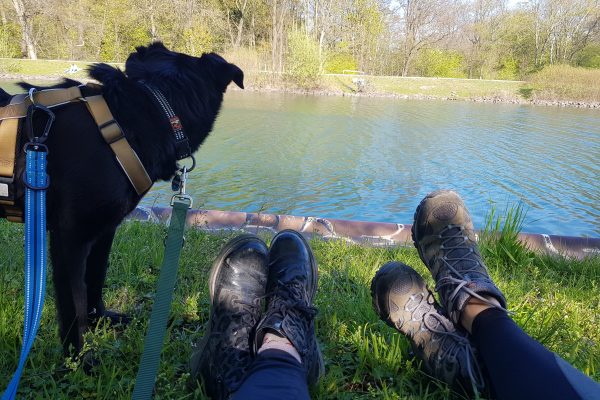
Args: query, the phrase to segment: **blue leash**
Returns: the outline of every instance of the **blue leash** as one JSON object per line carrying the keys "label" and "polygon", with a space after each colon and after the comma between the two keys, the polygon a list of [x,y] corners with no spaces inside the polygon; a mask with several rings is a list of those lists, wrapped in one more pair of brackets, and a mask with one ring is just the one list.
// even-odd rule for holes
{"label": "blue leash", "polygon": [[1,399],[4,400],[12,400],[16,398],[18,385],[29,353],[32,347],[40,325],[45,294],[46,278],[46,191],[49,180],[46,174],[46,165],[47,147],[42,144],[46,137],[54,117],[51,111],[37,105],[32,105],[28,111],[28,118],[32,118],[33,113],[37,108],[47,112],[49,118],[43,137],[30,137],[30,142],[25,145],[26,159],[26,167],[23,181],[26,187],[25,198],[25,288],[24,329],[23,340],[18,367]]}

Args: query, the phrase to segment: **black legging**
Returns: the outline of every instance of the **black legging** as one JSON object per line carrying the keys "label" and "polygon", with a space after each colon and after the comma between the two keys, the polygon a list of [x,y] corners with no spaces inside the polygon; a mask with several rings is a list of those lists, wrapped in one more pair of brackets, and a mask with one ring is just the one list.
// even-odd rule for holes
{"label": "black legging", "polygon": [[299,362],[289,353],[279,350],[271,349],[260,353],[253,362],[251,367],[246,376],[244,381],[238,391],[233,396],[231,400],[309,400],[309,394],[306,373]]}
{"label": "black legging", "polygon": [[473,322],[472,329],[472,338],[482,358],[491,380],[492,390],[497,399],[537,399],[552,400],[589,399],[600,400],[600,385],[573,367],[561,358],[527,335],[504,311],[494,308],[490,308],[480,313]]}

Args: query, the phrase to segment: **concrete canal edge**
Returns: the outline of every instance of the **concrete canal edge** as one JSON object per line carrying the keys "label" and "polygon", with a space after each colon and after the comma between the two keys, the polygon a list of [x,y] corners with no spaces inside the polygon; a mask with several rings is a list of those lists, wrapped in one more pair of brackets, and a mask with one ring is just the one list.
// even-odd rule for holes
{"label": "concrete canal edge", "polygon": [[[302,233],[309,238],[313,236],[327,240],[334,239],[341,240],[356,244],[379,247],[408,246],[412,247],[411,224],[401,224],[343,220],[326,218],[225,211],[193,209],[188,212],[187,219],[187,225],[209,232],[226,232],[239,231],[253,233],[267,233],[272,235],[284,229],[292,229]],[[600,256],[600,238],[589,238],[551,235],[531,233],[520,233],[520,239],[532,250],[538,252],[559,255],[581,259],[592,255]],[[127,217],[130,219],[158,223],[168,223],[172,209],[159,207],[138,207]]]}

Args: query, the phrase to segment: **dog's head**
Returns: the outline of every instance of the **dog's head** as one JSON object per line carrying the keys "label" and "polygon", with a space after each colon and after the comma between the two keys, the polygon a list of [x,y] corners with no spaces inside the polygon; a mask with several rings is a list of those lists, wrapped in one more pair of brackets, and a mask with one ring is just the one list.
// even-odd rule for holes
{"label": "dog's head", "polygon": [[208,83],[212,83],[216,89],[225,92],[228,86],[232,81],[243,90],[243,82],[244,76],[242,70],[233,64],[229,63],[220,56],[214,53],[205,53],[200,58],[168,50],[160,41],[147,46],[136,47],[136,52],[132,53],[128,58],[125,65],[125,72],[129,78],[151,82],[162,80],[175,80],[188,79],[193,76],[200,77]]}
{"label": "dog's head", "polygon": [[123,87],[137,87],[136,92],[138,96],[143,92],[138,84],[133,82],[144,81],[157,88],[164,94],[179,117],[190,140],[191,147],[194,152],[209,134],[220,109],[224,94],[231,81],[242,89],[244,76],[241,69],[213,53],[204,54],[200,57],[195,57],[169,50],[161,42],[139,47],[128,58],[125,65],[125,73],[106,64],[96,64],[89,69],[90,76],[104,84],[105,93],[128,91]]}

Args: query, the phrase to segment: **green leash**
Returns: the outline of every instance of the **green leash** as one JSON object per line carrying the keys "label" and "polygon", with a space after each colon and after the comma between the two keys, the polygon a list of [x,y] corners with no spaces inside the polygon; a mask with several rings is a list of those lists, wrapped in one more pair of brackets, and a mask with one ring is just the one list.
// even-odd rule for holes
{"label": "green leash", "polygon": [[166,331],[168,318],[170,313],[174,288],[177,276],[178,264],[184,238],[183,237],[187,212],[192,204],[192,200],[185,192],[185,177],[187,173],[185,167],[182,175],[183,184],[179,194],[173,196],[171,203],[173,208],[165,246],[165,252],[158,282],[155,300],[153,306],[148,329],[144,343],[144,348],[132,396],[132,400],[142,400],[151,399],[159,366],[161,351]]}

